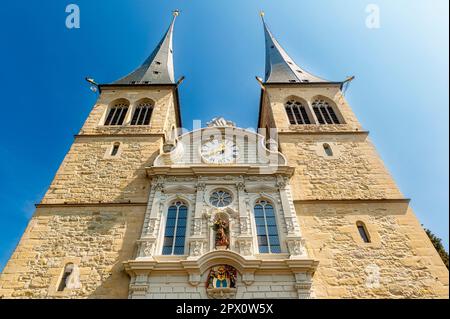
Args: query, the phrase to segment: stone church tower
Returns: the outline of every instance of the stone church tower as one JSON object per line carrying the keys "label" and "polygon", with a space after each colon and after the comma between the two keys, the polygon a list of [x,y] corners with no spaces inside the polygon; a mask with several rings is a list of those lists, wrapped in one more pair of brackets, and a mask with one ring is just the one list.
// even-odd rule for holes
{"label": "stone church tower", "polygon": [[315,76],[297,65],[282,48],[263,21],[266,41],[266,79],[258,79],[262,88],[259,117],[260,133],[239,128],[232,122],[216,117],[203,128],[182,134],[177,82],[174,76],[172,42],[174,23],[178,12],[174,12],[173,21],[160,43],[142,66],[116,82],[98,85],[99,97],[32,218],[20,242],[0,277],[0,297],[13,298],[448,298],[448,272],[409,206],[409,200],[402,195],[342,94],[343,82],[331,82]]}

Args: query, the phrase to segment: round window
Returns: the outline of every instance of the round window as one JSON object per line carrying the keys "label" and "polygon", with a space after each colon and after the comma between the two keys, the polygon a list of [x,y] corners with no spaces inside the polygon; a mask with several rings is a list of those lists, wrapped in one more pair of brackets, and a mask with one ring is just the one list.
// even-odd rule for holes
{"label": "round window", "polygon": [[217,191],[212,192],[210,198],[210,202],[213,206],[218,207],[220,208],[225,207],[230,205],[232,201],[232,197],[230,193],[226,191],[221,190],[217,190]]}

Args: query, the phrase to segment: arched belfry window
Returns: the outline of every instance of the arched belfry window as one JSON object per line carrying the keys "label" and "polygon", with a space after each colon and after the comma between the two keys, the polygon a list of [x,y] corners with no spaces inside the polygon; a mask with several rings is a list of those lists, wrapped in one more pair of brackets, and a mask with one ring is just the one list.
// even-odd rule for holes
{"label": "arched belfry window", "polygon": [[320,124],[340,124],[340,122],[333,108],[330,104],[330,103],[322,99],[316,99],[312,104],[314,112]]}
{"label": "arched belfry window", "polygon": [[128,101],[123,100],[119,100],[112,104],[112,105],[109,110],[108,114],[105,121],[104,125],[108,126],[117,125],[123,125],[124,120],[128,111],[129,105]]}
{"label": "arched belfry window", "polygon": [[273,205],[269,202],[265,200],[259,200],[255,205],[254,210],[254,214],[257,231],[257,235],[259,250],[260,253],[281,253],[281,249],[280,244],[276,219],[275,212]]}
{"label": "arched belfry window", "polygon": [[311,122],[306,111],[305,105],[302,103],[298,101],[294,100],[291,100],[287,102],[285,106],[286,112],[288,116],[290,124],[292,125],[311,124]]}
{"label": "arched belfry window", "polygon": [[153,109],[153,102],[149,100],[144,100],[140,102],[139,101],[134,111],[133,116],[131,121],[131,125],[149,125]]}
{"label": "arched belfry window", "polygon": [[181,201],[177,201],[172,204],[168,209],[167,217],[166,222],[164,239],[162,253],[164,255],[183,255],[185,248],[185,241],[188,209],[186,205]]}

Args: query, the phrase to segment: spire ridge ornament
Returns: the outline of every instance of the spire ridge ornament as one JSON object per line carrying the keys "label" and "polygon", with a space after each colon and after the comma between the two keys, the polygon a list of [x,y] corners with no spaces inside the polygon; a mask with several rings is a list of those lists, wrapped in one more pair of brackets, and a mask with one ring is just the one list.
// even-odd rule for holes
{"label": "spire ridge ornament", "polygon": [[227,120],[222,117],[215,117],[209,122],[207,122],[207,127],[236,127],[236,125],[234,122],[230,121]]}

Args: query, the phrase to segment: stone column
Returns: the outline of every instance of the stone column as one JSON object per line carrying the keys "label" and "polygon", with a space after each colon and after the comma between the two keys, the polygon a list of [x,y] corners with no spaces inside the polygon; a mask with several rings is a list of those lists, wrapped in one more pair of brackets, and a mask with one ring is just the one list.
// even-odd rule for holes
{"label": "stone column", "polygon": [[306,257],[305,240],[301,237],[300,228],[295,212],[295,208],[293,205],[293,201],[290,190],[290,186],[287,181],[287,178],[278,175],[277,180],[277,185],[279,189],[281,202],[285,220],[287,231],[286,241],[289,252],[292,258],[301,258]]}
{"label": "stone column", "polygon": [[158,235],[158,222],[161,216],[162,194],[164,187],[164,177],[158,177],[152,184],[152,186],[149,197],[149,201],[145,217],[146,221],[146,225],[142,233],[140,240],[138,240],[138,258],[151,258],[155,253],[156,243]]}
{"label": "stone column", "polygon": [[238,203],[239,217],[240,233],[236,241],[239,251],[242,256],[249,256],[253,255],[253,240],[251,232],[250,222],[250,218],[246,201],[247,197],[245,189],[245,181],[242,176],[240,181],[236,183],[236,185],[238,192]]}
{"label": "stone column", "polygon": [[203,234],[203,210],[204,192],[206,188],[206,184],[200,180],[200,177],[196,187],[196,197],[195,210],[194,215],[192,220],[193,228],[192,235],[189,240],[189,259],[196,259],[203,255],[205,251],[206,247],[206,241],[204,237],[207,234]]}

